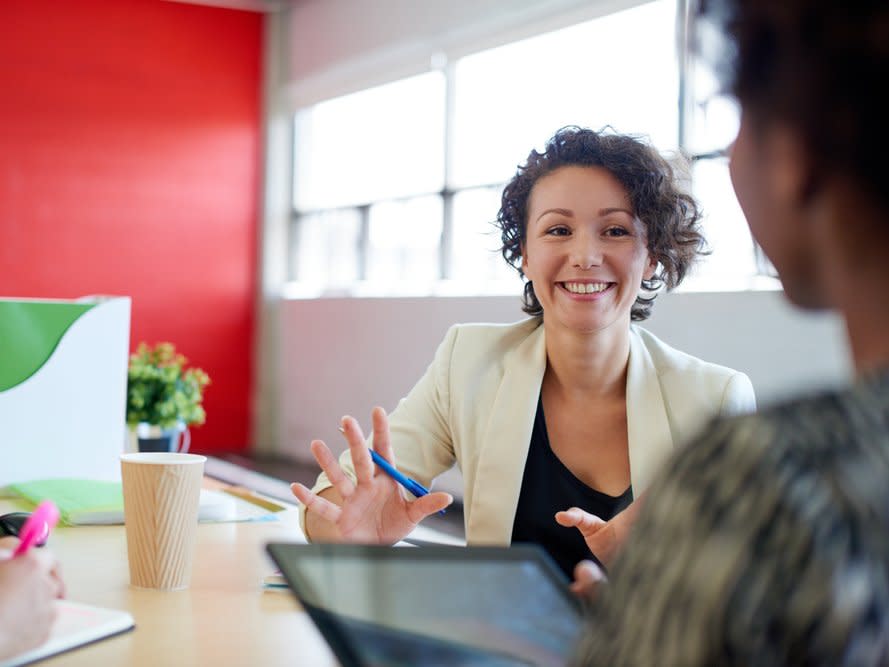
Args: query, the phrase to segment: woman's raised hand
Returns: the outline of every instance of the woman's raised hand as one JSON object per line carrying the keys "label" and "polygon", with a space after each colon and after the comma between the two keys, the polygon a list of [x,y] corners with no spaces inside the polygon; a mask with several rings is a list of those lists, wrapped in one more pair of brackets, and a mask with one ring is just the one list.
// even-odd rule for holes
{"label": "woman's raised hand", "polygon": [[640,509],[644,502],[645,493],[607,522],[596,516],[575,507],[556,513],[555,518],[556,522],[565,527],[574,527],[580,531],[589,549],[606,568],[611,564],[615,556],[627,538],[638,515]]}
{"label": "woman's raised hand", "polygon": [[555,516],[556,522],[565,527],[573,527],[579,530],[591,552],[604,564],[609,564],[617,549],[618,545],[614,525],[576,507],[563,511],[557,512]]}
{"label": "woman's raised hand", "polygon": [[[307,532],[313,541],[331,541],[392,544],[408,535],[423,518],[447,507],[454,500],[448,493],[434,492],[413,500],[407,500],[397,483],[374,465],[358,422],[350,417],[343,417],[341,428],[348,443],[356,478],[356,482],[345,474],[324,441],[316,440],[311,443],[311,451],[330,481],[341,502],[335,502],[312,492],[302,484],[296,483],[291,486],[293,493],[307,507]],[[374,450],[392,464],[396,464],[390,442],[388,420],[384,409],[377,407],[372,412]],[[319,525],[318,518],[323,519],[327,525]],[[313,514],[316,520],[309,522]]]}

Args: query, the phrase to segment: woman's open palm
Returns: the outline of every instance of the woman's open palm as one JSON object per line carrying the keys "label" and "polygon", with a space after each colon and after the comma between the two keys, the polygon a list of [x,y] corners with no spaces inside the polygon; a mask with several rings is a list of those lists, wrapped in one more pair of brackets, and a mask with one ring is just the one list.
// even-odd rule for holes
{"label": "woman's open palm", "polygon": [[[356,476],[355,482],[345,474],[330,450],[323,441],[316,440],[311,443],[311,451],[342,501],[340,505],[327,498],[321,497],[299,483],[291,485],[294,495],[305,504],[307,511],[315,513],[335,526],[333,540],[347,542],[392,544],[407,536],[423,518],[448,506],[453,500],[449,494],[437,492],[412,500],[407,499],[396,482],[374,465],[363,434],[357,421],[350,417],[343,417],[341,428],[347,440]],[[378,407],[372,411],[374,451],[395,466],[389,436],[388,420],[384,410]]]}

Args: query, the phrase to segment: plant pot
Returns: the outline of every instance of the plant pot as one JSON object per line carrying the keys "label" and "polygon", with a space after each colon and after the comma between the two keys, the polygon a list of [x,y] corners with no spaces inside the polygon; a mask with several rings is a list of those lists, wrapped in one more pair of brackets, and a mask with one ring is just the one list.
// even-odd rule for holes
{"label": "plant pot", "polygon": [[180,421],[173,427],[165,428],[142,421],[135,426],[129,426],[127,434],[127,452],[179,452],[184,453],[188,451],[190,444],[190,432],[185,423]]}

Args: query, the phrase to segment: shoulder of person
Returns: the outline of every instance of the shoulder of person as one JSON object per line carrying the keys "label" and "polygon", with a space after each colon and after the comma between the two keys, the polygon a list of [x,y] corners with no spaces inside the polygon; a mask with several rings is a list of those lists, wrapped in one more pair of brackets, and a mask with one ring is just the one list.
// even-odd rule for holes
{"label": "shoulder of person", "polygon": [[[722,447],[737,447],[740,456],[763,456],[767,451],[779,458],[786,455],[786,449],[795,449],[818,458],[826,451],[840,452],[843,446],[851,448],[852,434],[858,427],[882,429],[882,416],[874,418],[875,414],[883,415],[870,404],[874,399],[858,386],[853,386],[819,390],[773,403],[760,409],[756,413],[723,417],[716,420],[700,439]],[[889,403],[889,390],[882,398],[883,408]]]}
{"label": "shoulder of person", "polygon": [[663,341],[645,328],[634,324],[631,329],[645,347],[650,356],[659,376],[671,373],[678,373],[684,375],[701,375],[716,378],[723,378],[727,380],[736,375],[742,375],[740,371],[718,364],[706,361],[674,347]]}
{"label": "shoulder of person", "polygon": [[887,447],[886,415],[889,410],[889,371],[880,377],[859,378],[851,385],[816,389],[804,395],[775,403],[761,410],[760,417],[779,438],[789,441],[799,441],[807,454],[817,458],[820,466],[828,459],[836,459],[838,465],[844,457],[852,459],[854,450],[859,449],[863,452],[875,451],[889,464],[889,451]]}
{"label": "shoulder of person", "polygon": [[514,323],[466,323],[453,325],[448,332],[445,340],[451,340],[454,347],[462,349],[467,348],[475,349],[481,352],[492,350],[507,350],[518,345],[536,333],[542,333],[541,318],[532,317]]}
{"label": "shoulder of person", "polygon": [[[849,487],[843,493],[848,496],[852,488],[870,487],[871,497],[879,487],[882,498],[889,500],[889,487],[884,483],[889,470],[889,452],[886,448],[885,412],[889,399],[889,381],[882,393],[858,384],[848,387],[818,390],[812,393],[772,404],[752,414],[723,417],[713,420],[673,463],[673,474],[681,474],[686,468],[694,478],[707,476],[702,472],[711,469],[713,474],[747,479],[747,491],[753,493],[750,480],[756,480],[755,486],[774,490],[792,478],[822,485],[825,479],[833,480],[824,488],[832,495],[837,488]],[[708,488],[719,488],[721,484],[715,483]]]}

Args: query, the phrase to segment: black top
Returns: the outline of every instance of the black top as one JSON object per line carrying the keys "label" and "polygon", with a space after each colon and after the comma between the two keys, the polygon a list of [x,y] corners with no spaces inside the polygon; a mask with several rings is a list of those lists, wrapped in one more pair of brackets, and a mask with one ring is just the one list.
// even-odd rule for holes
{"label": "black top", "polygon": [[632,486],[617,498],[593,489],[582,482],[563,464],[552,450],[549,442],[542,403],[539,399],[512,532],[512,543],[530,542],[540,544],[572,580],[575,565],[581,560],[595,558],[588,549],[582,536],[576,528],[565,528],[556,523],[554,516],[556,512],[576,506],[607,521],[629,505],[633,501]]}

